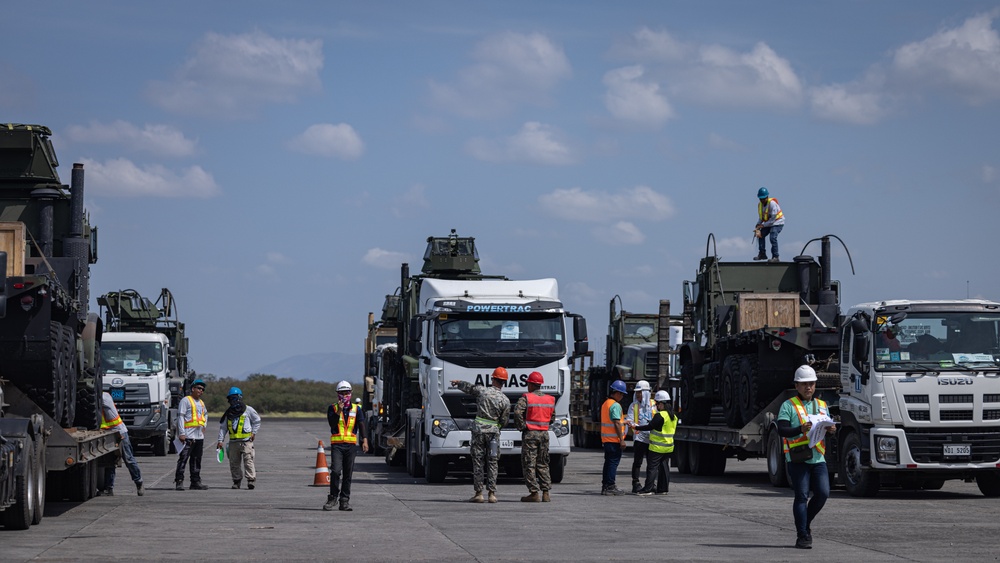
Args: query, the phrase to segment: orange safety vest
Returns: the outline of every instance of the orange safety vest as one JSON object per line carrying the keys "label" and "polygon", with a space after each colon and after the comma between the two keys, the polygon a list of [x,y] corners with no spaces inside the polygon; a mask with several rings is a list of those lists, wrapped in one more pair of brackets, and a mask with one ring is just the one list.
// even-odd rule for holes
{"label": "orange safety vest", "polygon": [[621,443],[621,438],[610,418],[610,407],[617,402],[612,398],[608,398],[601,408],[601,439],[602,443]]}
{"label": "orange safety vest", "polygon": [[547,394],[539,395],[533,392],[524,395],[527,401],[527,407],[525,416],[526,426],[527,430],[538,430],[543,431],[548,430],[555,406],[555,397]]}
{"label": "orange safety vest", "polygon": [[[767,213],[769,209],[769,203],[773,200],[777,205],[778,203],[776,198],[767,198],[766,202],[762,203],[758,200],[758,211],[761,222],[765,222],[769,220]],[[780,219],[784,216],[779,204],[778,208],[778,212],[774,218],[774,220]]]}
{"label": "orange safety vest", "polygon": [[[800,434],[799,437],[792,440],[785,438],[783,440],[783,452],[787,454],[792,447],[808,447],[809,439],[806,434]],[[801,425],[808,421],[807,413],[804,406],[797,395],[790,399],[795,409]],[[820,414],[827,414],[827,403],[819,399],[815,399]],[[819,442],[816,446],[816,450],[825,455],[825,440]]]}
{"label": "orange safety vest", "polygon": [[[330,436],[330,444],[341,443],[357,443],[357,437],[354,431],[358,414],[360,410],[360,406],[352,403],[350,409],[347,414],[347,421],[345,425],[343,413],[338,413],[338,426],[337,433]],[[339,405],[335,404],[333,406],[336,413]]]}
{"label": "orange safety vest", "polygon": [[[185,421],[184,428],[204,427],[207,423],[207,412],[205,409],[203,401],[199,399],[196,403],[192,396],[187,396],[185,397],[191,405],[192,413],[192,417],[190,421]],[[200,414],[197,407],[199,404],[202,408],[202,412]]]}
{"label": "orange safety vest", "polygon": [[119,413],[116,418],[110,421],[106,420],[103,407],[102,406],[101,413],[101,420],[100,429],[104,429],[116,427],[123,423]]}

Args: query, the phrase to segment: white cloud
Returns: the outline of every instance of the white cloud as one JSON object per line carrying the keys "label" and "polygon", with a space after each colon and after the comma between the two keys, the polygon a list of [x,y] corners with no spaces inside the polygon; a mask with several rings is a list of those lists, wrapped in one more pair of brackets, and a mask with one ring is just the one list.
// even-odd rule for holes
{"label": "white cloud", "polygon": [[713,148],[722,150],[737,151],[745,151],[746,147],[740,144],[735,141],[717,133],[712,132],[708,136],[708,144]]}
{"label": "white cloud", "polygon": [[398,269],[403,262],[410,262],[408,255],[401,252],[390,251],[379,248],[372,248],[367,251],[362,260],[367,265],[382,269]]}
{"label": "white cloud", "polygon": [[626,121],[647,126],[657,126],[675,115],[673,110],[665,96],[661,95],[659,85],[652,81],[642,80],[645,70],[640,64],[612,70],[605,74],[603,81],[607,88],[605,96],[605,105],[609,112],[617,118]]}
{"label": "white cloud", "polygon": [[97,196],[126,197],[187,197],[208,198],[218,195],[222,192],[211,175],[199,166],[192,166],[177,172],[158,165],[148,165],[141,168],[129,160],[120,158],[101,162],[82,158],[86,170],[88,193]]}
{"label": "white cloud", "polygon": [[801,104],[803,87],[789,62],[778,55],[765,43],[759,41],[751,51],[741,53],[719,45],[709,45],[701,47],[693,65],[682,73],[679,81],[670,88],[683,98],[703,104],[733,107],[754,107],[784,109],[797,107]]}
{"label": "white cloud", "polygon": [[66,137],[75,142],[93,144],[116,144],[128,148],[161,156],[180,157],[193,155],[196,150],[197,142],[185,137],[183,133],[172,126],[160,124],[146,125],[142,128],[122,120],[117,120],[107,124],[92,121],[87,125],[72,125],[67,128]]}
{"label": "white cloud", "polygon": [[993,183],[997,178],[997,171],[994,166],[988,165],[983,165],[982,170],[982,178],[984,183]]}
{"label": "white cloud", "polygon": [[674,38],[665,31],[654,31],[646,27],[642,27],[631,35],[626,41],[620,42],[612,47],[612,54],[617,58],[622,59],[644,61],[678,61],[689,54],[690,48]]}
{"label": "white cloud", "polygon": [[244,117],[254,114],[259,107],[265,104],[294,102],[304,93],[319,91],[321,85],[319,73],[323,66],[322,41],[316,40],[277,39],[259,31],[234,35],[207,34],[195,45],[193,55],[178,68],[171,79],[151,82],[146,89],[152,102],[169,111],[180,114],[213,117]]}
{"label": "white cloud", "polygon": [[365,148],[365,144],[352,126],[344,123],[336,124],[323,123],[310,126],[301,134],[292,139],[288,144],[289,148],[302,153],[346,160],[355,160],[361,157]]}
{"label": "white cloud", "polygon": [[634,223],[627,221],[619,221],[611,225],[596,227],[594,231],[595,236],[599,239],[612,244],[640,244],[645,241],[645,236]]}
{"label": "white cloud", "polygon": [[571,68],[562,48],[540,33],[525,34],[510,32],[505,32],[488,37],[478,44],[473,51],[474,64],[459,71],[457,78],[451,83],[431,82],[429,86],[431,99],[436,106],[464,117],[491,117],[504,114],[521,104],[542,105],[548,101],[548,95],[558,82],[571,75]]}
{"label": "white cloud", "polygon": [[[757,241],[751,237],[750,229],[745,237],[727,237],[717,239],[715,249],[721,258],[737,261],[745,261],[757,252]],[[770,243],[768,242],[768,249]]]}
{"label": "white cloud", "polygon": [[256,266],[256,272],[261,275],[268,278],[276,279],[281,266],[287,265],[292,262],[284,254],[274,251],[265,252],[265,262]]}
{"label": "white cloud", "polygon": [[574,162],[573,154],[567,145],[560,140],[561,135],[551,126],[536,122],[526,122],[516,135],[500,139],[472,138],[466,144],[466,151],[476,159],[492,162],[521,162],[544,165],[566,165]]}
{"label": "white cloud", "polygon": [[960,27],[942,30],[922,41],[906,44],[896,50],[892,60],[892,68],[899,80],[958,95],[974,106],[1000,99],[1000,36],[991,26],[998,13],[993,12],[968,18]]}
{"label": "white cloud", "polygon": [[[646,186],[623,189],[615,193],[596,191],[586,191],[578,187],[563,189],[557,189],[538,198],[542,207],[554,215],[565,219],[592,222],[612,222],[641,219],[658,221],[671,217],[674,213],[674,206],[668,197]],[[628,227],[621,227],[621,231],[626,232]]]}
{"label": "white cloud", "polygon": [[834,84],[826,86],[811,88],[809,95],[811,109],[817,117],[831,121],[844,122],[860,125],[868,125],[879,121],[887,112],[884,96],[878,92],[853,85]]}

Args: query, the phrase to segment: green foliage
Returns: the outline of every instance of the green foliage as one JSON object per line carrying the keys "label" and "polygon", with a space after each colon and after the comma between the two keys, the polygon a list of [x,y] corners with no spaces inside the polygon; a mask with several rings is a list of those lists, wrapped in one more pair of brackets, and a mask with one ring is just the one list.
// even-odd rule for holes
{"label": "green foliage", "polygon": [[[316,413],[324,416],[329,405],[337,399],[336,384],[310,380],[297,380],[290,378],[282,378],[269,374],[252,374],[245,381],[231,378],[205,378],[207,386],[203,398],[209,413],[223,413],[228,407],[226,396],[230,387],[239,387],[243,393],[245,403],[263,414],[298,412]],[[355,385],[352,397],[360,397],[360,386]]]}

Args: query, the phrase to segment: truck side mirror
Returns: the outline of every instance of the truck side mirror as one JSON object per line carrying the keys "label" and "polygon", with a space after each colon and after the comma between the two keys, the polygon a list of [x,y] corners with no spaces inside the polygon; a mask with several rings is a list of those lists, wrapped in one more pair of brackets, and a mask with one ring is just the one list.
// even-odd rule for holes
{"label": "truck side mirror", "polygon": [[172,371],[177,369],[177,360],[175,356],[172,355],[168,357],[168,369]]}
{"label": "truck side mirror", "polygon": [[574,316],[573,321],[574,341],[578,342],[582,341],[586,342],[588,338],[586,319],[580,316]]}
{"label": "truck side mirror", "polygon": [[420,343],[422,336],[422,325],[420,317],[415,317],[410,319],[409,334],[409,344],[408,344],[410,355],[416,356],[420,354]]}
{"label": "truck side mirror", "polygon": [[868,355],[868,351],[870,347],[870,333],[864,332],[855,334],[853,348],[853,361],[854,367],[858,370],[861,375],[863,383],[867,381],[869,368]]}

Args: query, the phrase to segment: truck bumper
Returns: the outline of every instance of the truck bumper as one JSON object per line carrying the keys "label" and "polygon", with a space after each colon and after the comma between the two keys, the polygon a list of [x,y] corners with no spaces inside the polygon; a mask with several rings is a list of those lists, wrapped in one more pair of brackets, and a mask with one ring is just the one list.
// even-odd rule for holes
{"label": "truck bumper", "polygon": [[[869,431],[869,446],[871,454],[871,468],[879,470],[894,470],[942,473],[959,473],[980,470],[996,470],[1000,467],[996,455],[982,452],[980,443],[964,441],[957,439],[936,439],[931,445],[919,440],[909,440],[904,429],[876,427]],[[920,452],[921,459],[917,459],[913,452]],[[945,455],[946,446],[953,455]],[[969,453],[964,453],[966,446]]]}
{"label": "truck bumper", "polygon": [[[456,430],[449,433],[444,438],[433,435],[429,437],[429,455],[470,455],[471,431]],[[501,447],[500,452],[501,456],[515,455],[520,457],[522,438],[521,432],[510,430],[503,430],[500,435]],[[549,431],[550,441],[549,450],[551,455],[565,455],[570,454],[571,436],[567,435],[556,439],[554,433]]]}

